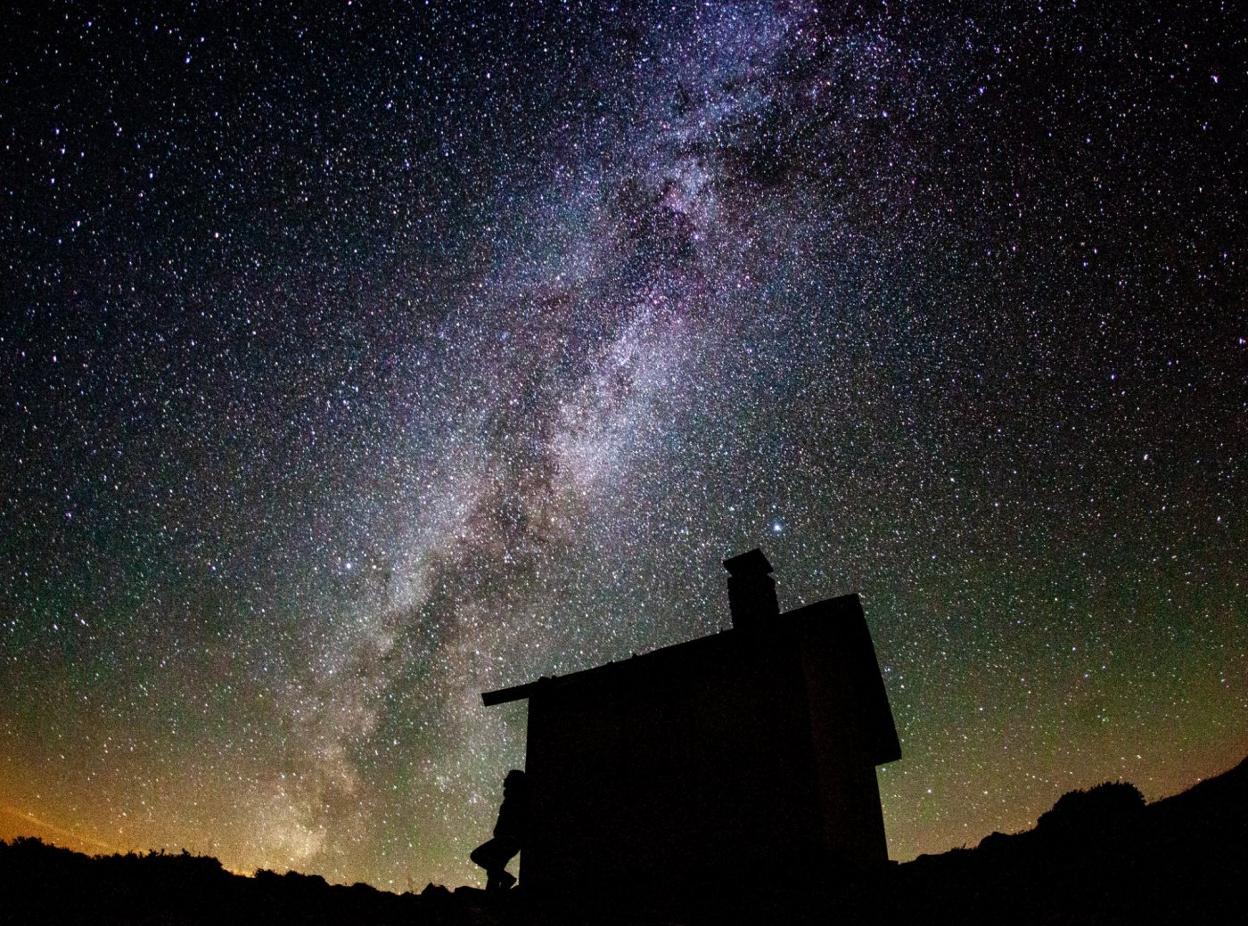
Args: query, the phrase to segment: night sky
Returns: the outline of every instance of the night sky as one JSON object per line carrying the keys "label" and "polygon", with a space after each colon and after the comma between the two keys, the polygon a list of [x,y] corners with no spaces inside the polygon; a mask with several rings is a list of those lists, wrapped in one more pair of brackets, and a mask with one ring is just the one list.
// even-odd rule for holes
{"label": "night sky", "polygon": [[340,3],[27,3],[6,12],[0,49],[0,838],[26,833],[92,852],[184,846],[239,870],[292,868],[395,889],[481,881],[466,855],[491,829],[506,769],[523,763],[525,705],[482,708],[480,691],[595,665],[727,627],[724,557],[761,544],[776,566],[782,608],[852,591],[862,593],[905,755],[879,772],[891,855],[901,860],[1027,826],[1065,790],[1123,777],[1155,799],[1229,767],[1248,752],[1248,22],[1241,4],[948,3],[516,4],[511,5]]}

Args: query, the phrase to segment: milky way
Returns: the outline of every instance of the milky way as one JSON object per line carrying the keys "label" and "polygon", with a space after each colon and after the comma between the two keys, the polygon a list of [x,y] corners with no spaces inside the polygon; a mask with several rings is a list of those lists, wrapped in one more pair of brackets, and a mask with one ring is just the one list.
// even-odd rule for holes
{"label": "milky way", "polygon": [[483,709],[480,691],[581,668],[710,632],[728,623],[721,558],[761,544],[777,567],[782,608],[860,590],[897,720],[905,758],[880,772],[891,855],[903,859],[1025,826],[1067,789],[1123,777],[1156,798],[1230,765],[1248,751],[1247,343],[1245,290],[1248,19],[1224,3],[1119,13],[1091,4],[518,4],[516,10],[392,8],[357,2],[243,12],[235,4],[139,7],[61,3],[9,14],[0,61],[0,176],[5,282],[0,312],[0,837],[29,833],[89,851],[188,846],[239,870],[292,868],[395,889],[478,880],[466,854],[491,828],[505,770],[523,763],[524,705]]}

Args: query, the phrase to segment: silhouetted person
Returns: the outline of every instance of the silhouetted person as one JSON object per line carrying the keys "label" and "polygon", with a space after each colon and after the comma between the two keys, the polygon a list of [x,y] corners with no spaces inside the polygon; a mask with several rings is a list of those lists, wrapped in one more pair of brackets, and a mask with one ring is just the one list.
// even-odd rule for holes
{"label": "silhouetted person", "polygon": [[506,870],[506,865],[522,848],[527,827],[528,805],[528,792],[526,774],[520,770],[510,770],[504,779],[504,797],[493,832],[493,838],[476,848],[470,855],[470,860],[485,869],[487,876],[486,891],[505,891],[515,883],[516,877]]}

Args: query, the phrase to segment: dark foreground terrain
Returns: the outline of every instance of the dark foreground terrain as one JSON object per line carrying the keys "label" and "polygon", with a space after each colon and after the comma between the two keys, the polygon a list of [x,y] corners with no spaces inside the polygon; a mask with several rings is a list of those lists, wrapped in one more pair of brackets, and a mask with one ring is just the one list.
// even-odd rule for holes
{"label": "dark foreground terrain", "polygon": [[700,897],[681,905],[645,897],[637,884],[626,902],[555,909],[535,906],[518,890],[493,898],[469,887],[451,891],[432,885],[419,894],[394,895],[365,885],[335,886],[316,876],[259,871],[251,879],[227,873],[216,859],[183,853],[90,857],[27,838],[0,844],[0,923],[184,924],[517,924],[609,923],[622,924],[761,922],[882,924],[978,923],[1047,924],[1104,923],[1235,923],[1248,907],[1248,759],[1237,767],[1176,796],[1147,805],[1130,784],[1108,784],[1067,794],[1029,831],[1013,835],[992,834],[976,847],[925,857],[866,876],[844,877],[813,885],[743,884],[733,896]]}

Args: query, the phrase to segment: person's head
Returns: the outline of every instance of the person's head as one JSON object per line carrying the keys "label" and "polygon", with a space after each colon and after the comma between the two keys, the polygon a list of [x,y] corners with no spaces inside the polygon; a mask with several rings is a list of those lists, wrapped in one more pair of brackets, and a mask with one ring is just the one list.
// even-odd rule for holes
{"label": "person's head", "polygon": [[514,769],[508,772],[504,780],[504,791],[518,787],[522,787],[526,781],[525,771]]}

